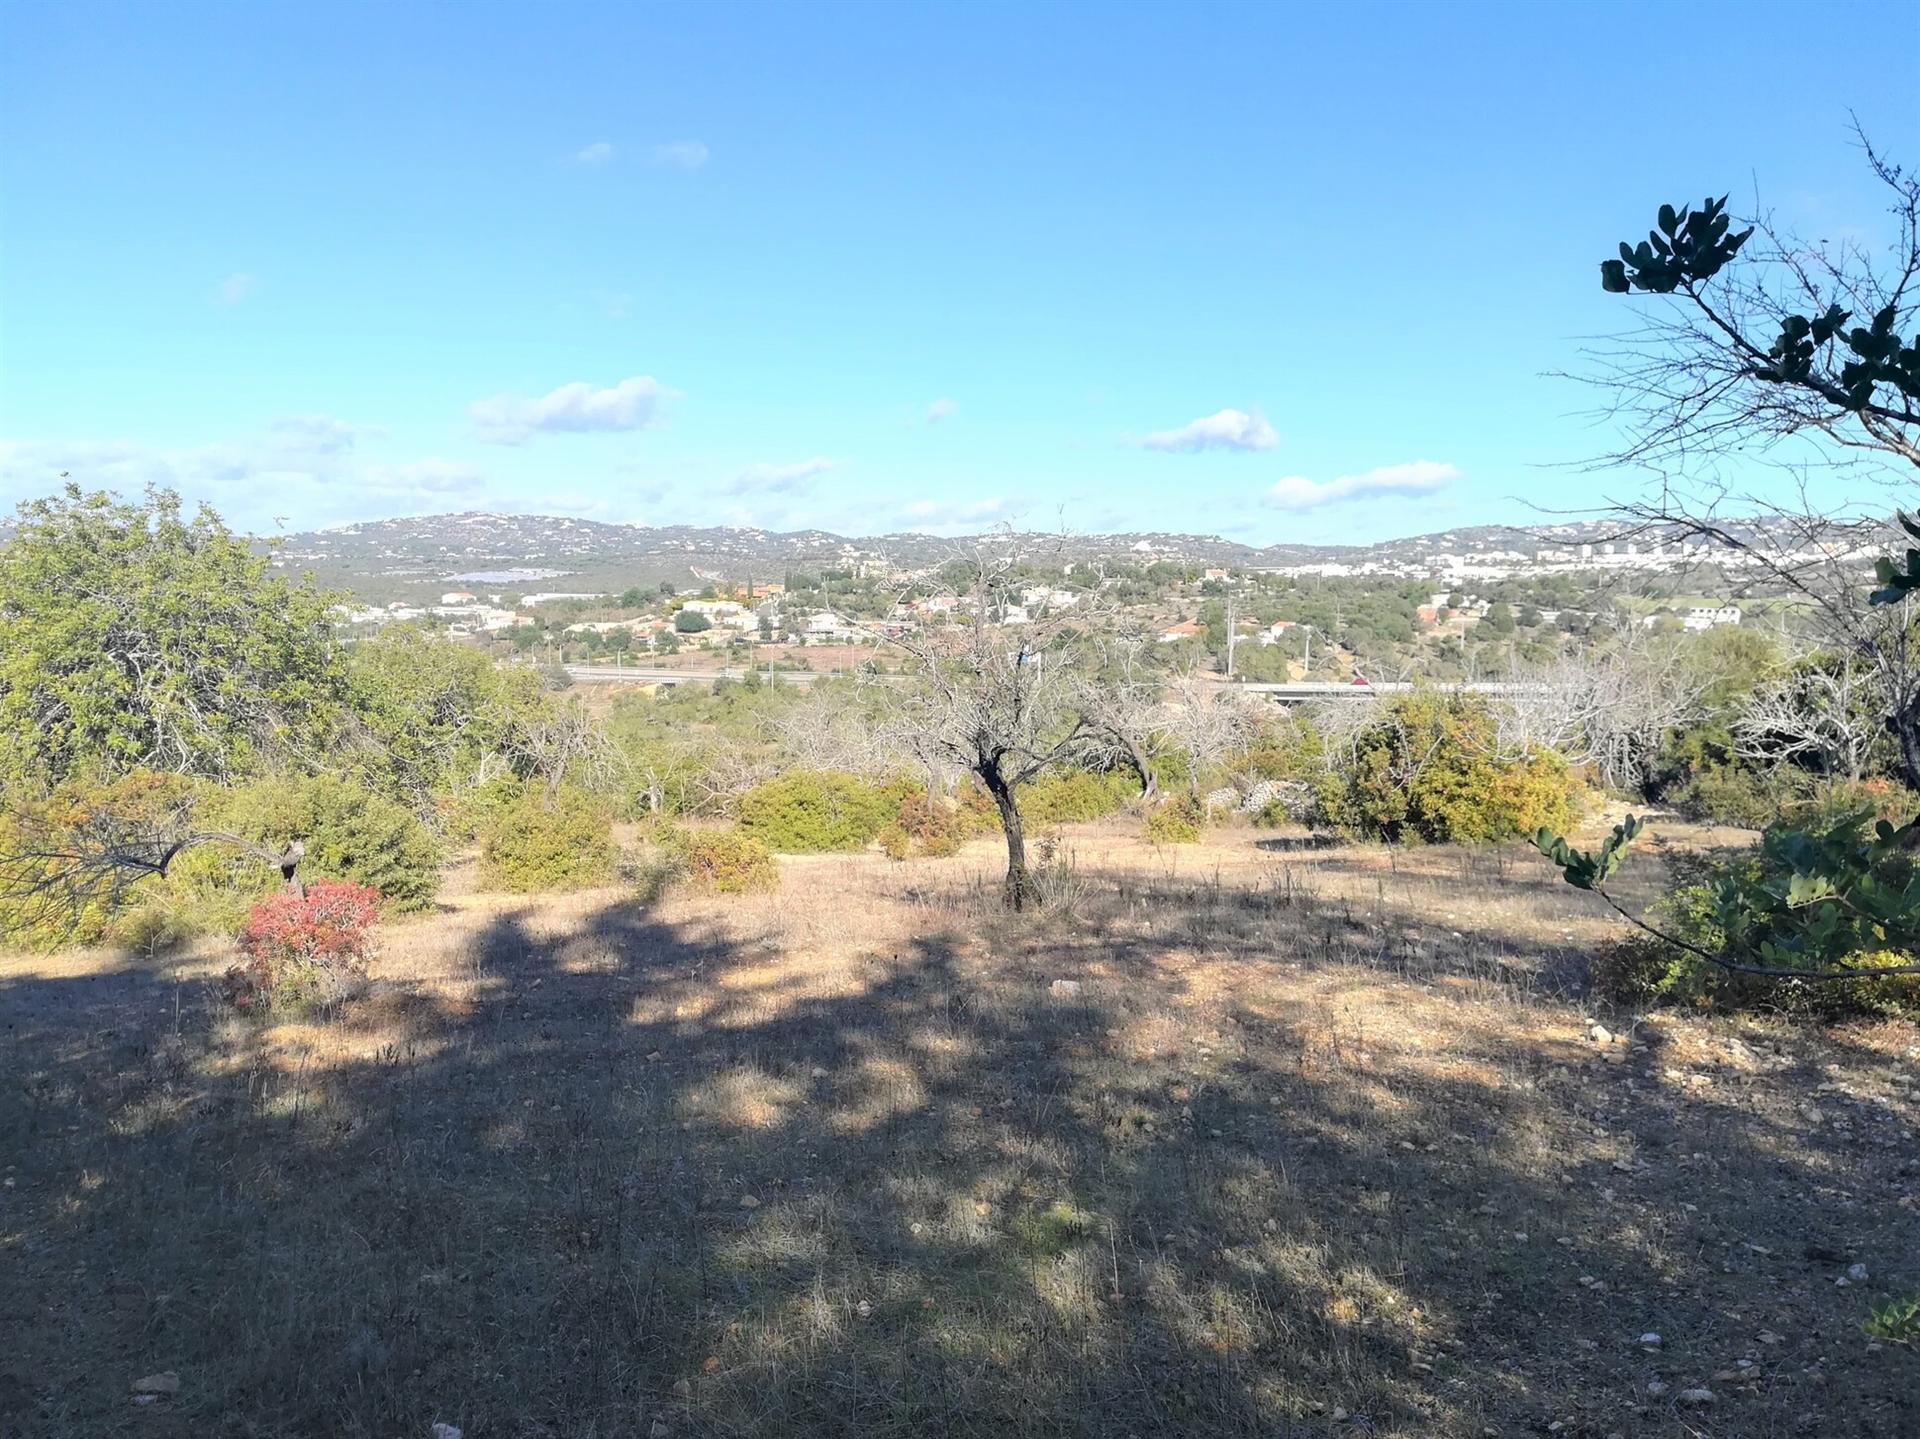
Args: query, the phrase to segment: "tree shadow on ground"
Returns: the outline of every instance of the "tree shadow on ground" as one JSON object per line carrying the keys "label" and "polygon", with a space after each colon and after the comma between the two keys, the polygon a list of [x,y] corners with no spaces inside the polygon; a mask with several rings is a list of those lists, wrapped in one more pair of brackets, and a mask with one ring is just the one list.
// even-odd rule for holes
{"label": "tree shadow on ground", "polygon": [[[1671,1080],[1658,1042],[1606,1054],[1487,999],[1491,979],[1355,940],[1351,909],[1305,892],[1260,906],[1176,885],[1094,896],[1051,918],[959,924],[850,964],[816,964],[777,941],[612,902],[549,934],[532,906],[499,914],[475,938],[461,985],[380,985],[315,1028],[310,1046],[275,1044],[137,966],[97,979],[0,979],[8,1047],[0,1144],[18,1170],[7,1193],[0,1429],[9,1434],[424,1435],[435,1420],[492,1435],[1478,1435],[1486,1429],[1629,1435],[1895,1435],[1920,1426],[1914,1356],[1865,1352],[1855,1329],[1866,1288],[1835,1290],[1846,1261],[1910,1268],[1920,1231],[1882,1197],[1912,1172],[1911,1105],[1859,1105],[1843,1142],[1812,1144],[1794,1106],[1798,1072],[1693,1069]],[[179,1395],[135,1409],[126,1384],[156,1369],[180,1374]],[[1673,1395],[1695,1383],[1717,1392],[1712,1409],[1678,1411]],[[1831,1073],[1858,1061],[1824,1048]]]}

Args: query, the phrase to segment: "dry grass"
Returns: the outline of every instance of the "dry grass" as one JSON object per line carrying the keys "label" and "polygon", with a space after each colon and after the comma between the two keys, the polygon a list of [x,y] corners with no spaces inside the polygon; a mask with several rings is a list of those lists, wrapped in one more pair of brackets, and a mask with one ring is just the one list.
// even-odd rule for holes
{"label": "dry grass", "polygon": [[[373,988],[336,1014],[262,1027],[219,1014],[205,985],[213,955],[155,963],[92,954],[0,966],[0,1020],[8,1029],[0,1105],[0,1434],[423,1435],[439,1420],[481,1436],[1072,1434],[1818,1436],[1920,1434],[1920,1360],[1860,1334],[1869,1296],[1920,1285],[1914,1031],[1893,1024],[1825,1034],[1738,1022],[1604,1015],[1624,1041],[1596,1043],[1578,960],[1612,931],[1596,911],[1520,851],[1366,850],[1235,831],[1208,845],[1154,851],[1117,826],[1070,835],[1043,915],[1017,921],[996,911],[992,848],[898,866],[874,856],[785,861],[779,894],[636,902],[618,890],[533,901],[454,890],[440,914],[389,930]],[[129,1381],[171,1369],[180,1393],[135,1407]],[[1718,1402],[1682,1410],[1675,1396],[1701,1384]]]}

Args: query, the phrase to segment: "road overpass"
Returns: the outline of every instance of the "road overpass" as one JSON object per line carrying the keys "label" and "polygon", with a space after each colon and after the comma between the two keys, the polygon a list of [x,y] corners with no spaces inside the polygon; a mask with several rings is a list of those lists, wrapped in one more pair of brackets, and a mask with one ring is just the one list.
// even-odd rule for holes
{"label": "road overpass", "polygon": [[[643,685],[711,684],[717,680],[744,680],[750,671],[737,667],[725,667],[715,670],[701,670],[653,667],[572,664],[564,667],[568,675],[577,683],[621,683]],[[801,670],[755,670],[750,672],[777,684],[791,683],[805,685],[829,676],[820,672]]]}
{"label": "road overpass", "polygon": [[1267,696],[1281,702],[1296,703],[1319,700],[1360,699],[1377,698],[1413,692],[1418,688],[1441,693],[1469,693],[1489,695],[1514,695],[1540,692],[1545,687],[1537,684],[1502,682],[1430,682],[1418,685],[1412,682],[1374,682],[1362,685],[1350,683],[1300,681],[1294,682],[1241,683],[1232,686],[1242,692]]}
{"label": "road overpass", "polygon": [[[808,670],[748,670],[738,667],[725,667],[715,670],[575,664],[564,667],[575,683],[620,683],[642,685],[710,684],[721,679],[739,681],[753,673],[772,683],[804,685],[838,675]],[[1410,682],[1379,682],[1362,685],[1325,681],[1232,683],[1238,692],[1261,695],[1280,703],[1303,703],[1316,700],[1365,700],[1412,692],[1417,686]],[[1540,685],[1504,682],[1459,682],[1424,684],[1427,690],[1445,693],[1463,692],[1496,696],[1539,692]],[[897,682],[899,675],[878,675],[872,678]]]}

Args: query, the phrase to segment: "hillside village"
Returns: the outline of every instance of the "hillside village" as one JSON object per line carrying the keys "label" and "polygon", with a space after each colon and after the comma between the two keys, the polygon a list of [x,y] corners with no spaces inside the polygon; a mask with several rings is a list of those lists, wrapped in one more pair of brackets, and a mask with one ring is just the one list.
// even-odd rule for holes
{"label": "hillside village", "polygon": [[[1199,537],[1107,538],[1116,548],[1103,554],[1092,540],[1038,543],[984,618],[996,626],[1018,626],[1067,611],[1093,595],[1154,643],[1157,657],[1170,666],[1197,666],[1244,680],[1345,679],[1368,671],[1445,679],[1502,673],[1621,629],[1698,631],[1760,619],[1782,629],[1794,623],[1791,600],[1764,592],[1752,554],[1700,540],[1587,540],[1502,547],[1482,532],[1451,532],[1350,555],[1281,564],[1208,563],[1209,541]],[[562,569],[549,522],[574,535],[575,522],[490,517],[484,555],[452,546],[437,594],[342,604],[336,614],[348,638],[401,622],[435,628],[503,657],[557,664],[745,664],[768,669],[889,665],[892,640],[970,619],[969,603],[948,576],[955,545],[838,540],[816,558],[782,563],[759,532],[709,532],[675,578],[644,582],[647,563],[576,541],[576,569]],[[402,576],[417,590],[423,553],[412,547],[368,559],[355,587],[373,596]],[[318,555],[305,540],[275,556],[283,569]],[[795,542],[817,552],[832,538],[810,533]],[[466,531],[447,520],[441,543]],[[517,534],[526,551],[502,553]]]}

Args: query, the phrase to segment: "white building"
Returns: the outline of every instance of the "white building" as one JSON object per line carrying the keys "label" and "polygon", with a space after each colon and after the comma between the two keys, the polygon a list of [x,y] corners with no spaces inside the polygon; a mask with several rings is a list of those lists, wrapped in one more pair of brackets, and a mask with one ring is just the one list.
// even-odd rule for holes
{"label": "white building", "polygon": [[1690,631],[1702,631],[1720,626],[1739,625],[1743,613],[1738,606],[1727,605],[1716,607],[1691,607],[1682,620],[1683,629]]}

